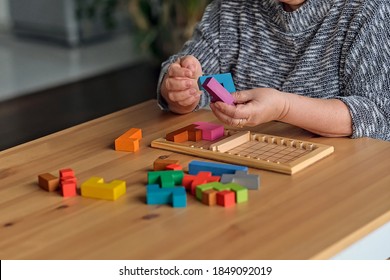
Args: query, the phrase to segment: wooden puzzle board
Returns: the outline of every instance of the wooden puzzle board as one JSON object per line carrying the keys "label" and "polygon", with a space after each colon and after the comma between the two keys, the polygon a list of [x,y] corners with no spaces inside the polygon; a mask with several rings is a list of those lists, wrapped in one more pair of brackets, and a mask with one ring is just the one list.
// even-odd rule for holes
{"label": "wooden puzzle board", "polygon": [[155,140],[151,142],[151,147],[163,149],[229,163],[243,165],[250,167],[269,170],[287,174],[293,174],[303,169],[334,152],[334,147],[326,145],[305,141],[246,131],[226,130],[224,137],[214,141],[210,141],[202,140],[197,142],[189,141],[181,143],[177,143],[161,138]]}

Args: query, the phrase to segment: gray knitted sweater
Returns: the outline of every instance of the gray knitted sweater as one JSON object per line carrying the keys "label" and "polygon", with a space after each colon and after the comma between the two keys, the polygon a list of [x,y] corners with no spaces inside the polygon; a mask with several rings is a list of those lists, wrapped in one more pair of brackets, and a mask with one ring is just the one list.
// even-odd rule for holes
{"label": "gray knitted sweater", "polygon": [[[192,39],[185,44],[181,51],[162,64],[159,87],[163,76],[170,64],[179,56],[191,54],[198,58],[205,74],[211,74],[231,72],[238,91],[260,87],[267,87],[316,98],[336,98],[341,100],[348,106],[353,122],[353,138],[369,136],[390,141],[390,0],[308,0],[295,12],[285,12],[277,0],[215,0],[209,5],[195,31]],[[210,98],[208,94],[202,94],[198,108],[208,105]],[[158,92],[158,100],[162,109],[168,108],[166,103]]]}

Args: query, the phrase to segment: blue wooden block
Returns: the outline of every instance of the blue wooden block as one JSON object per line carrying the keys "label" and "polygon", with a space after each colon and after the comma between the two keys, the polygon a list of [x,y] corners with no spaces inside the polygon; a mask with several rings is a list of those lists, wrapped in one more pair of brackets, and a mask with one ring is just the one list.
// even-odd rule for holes
{"label": "blue wooden block", "polygon": [[207,75],[199,77],[198,81],[198,85],[200,90],[205,90],[202,86],[202,85],[205,81],[207,78],[212,77],[216,79],[225,89],[231,93],[236,92],[236,89],[232,77],[231,73],[221,73],[223,74]]}
{"label": "blue wooden block", "polygon": [[260,176],[258,175],[253,174],[249,174],[246,172],[240,171],[236,171],[236,173],[234,174],[223,174],[221,177],[221,183],[235,183],[243,186],[249,189],[254,190],[258,190],[260,186]]}
{"label": "blue wooden block", "polygon": [[172,193],[172,206],[175,208],[182,208],[187,206],[187,195],[184,187],[180,186],[182,187],[177,187],[173,188]]}
{"label": "blue wooden block", "polygon": [[229,164],[217,163],[212,162],[198,161],[194,160],[189,163],[189,174],[193,175],[197,175],[199,172],[204,171],[212,172],[213,177],[214,176],[221,176],[224,174],[235,174],[236,171],[243,171],[247,172],[248,171],[248,167],[244,166]]}
{"label": "blue wooden block", "polygon": [[146,203],[150,205],[154,205],[169,204],[172,202],[172,193],[171,189],[167,188],[162,188],[157,184],[150,184],[146,186]]}

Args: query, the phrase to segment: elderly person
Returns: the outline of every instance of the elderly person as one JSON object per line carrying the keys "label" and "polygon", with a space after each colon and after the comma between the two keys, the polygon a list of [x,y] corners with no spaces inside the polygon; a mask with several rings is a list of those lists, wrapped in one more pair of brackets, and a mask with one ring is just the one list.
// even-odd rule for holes
{"label": "elderly person", "polygon": [[[214,0],[207,8],[191,39],[184,45],[182,50],[163,63],[158,88],[158,100],[162,109],[181,114],[188,113],[208,105],[220,121],[230,126],[254,126],[275,120],[295,125],[322,136],[335,137],[348,136],[353,138],[368,137],[390,140],[390,2],[385,0]],[[199,90],[197,83],[198,77],[205,74],[215,74],[231,72],[238,92],[232,94],[236,105],[229,105],[222,102],[210,103],[210,95]]]}

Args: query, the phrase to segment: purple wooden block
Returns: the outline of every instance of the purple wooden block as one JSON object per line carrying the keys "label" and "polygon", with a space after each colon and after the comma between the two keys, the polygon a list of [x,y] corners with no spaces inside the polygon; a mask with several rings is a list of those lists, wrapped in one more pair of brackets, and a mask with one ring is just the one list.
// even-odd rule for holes
{"label": "purple wooden block", "polygon": [[197,129],[203,130],[202,131],[202,139],[205,140],[212,141],[220,138],[224,136],[224,129],[223,125],[220,125],[207,122],[196,122],[195,125],[197,125]]}
{"label": "purple wooden block", "polygon": [[213,98],[212,97],[212,102],[221,101],[230,105],[234,105],[234,99],[230,93],[214,78],[210,77],[206,79],[202,85],[202,86]]}

